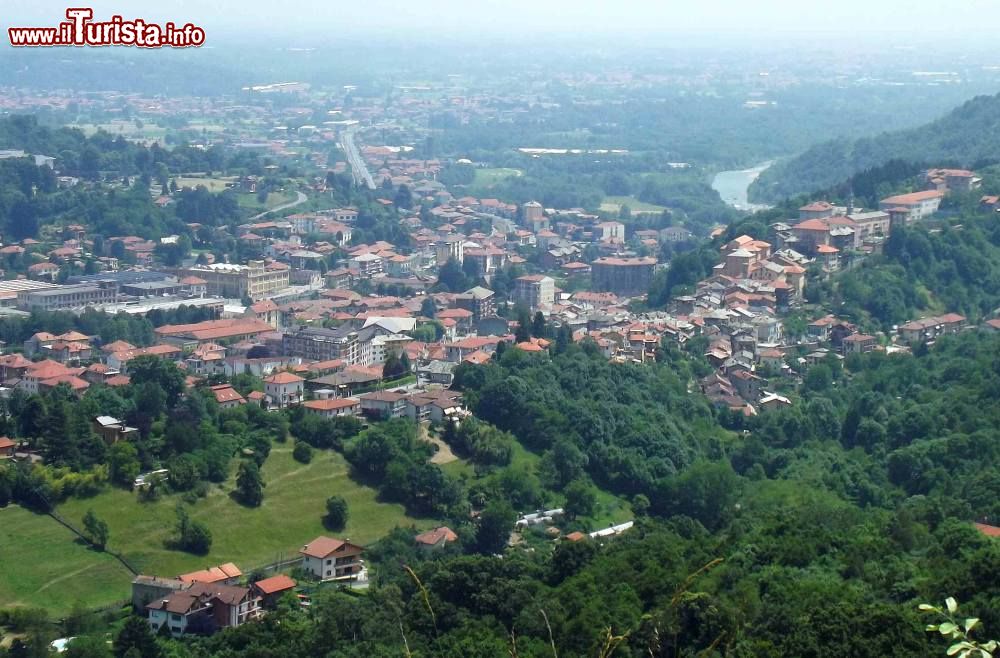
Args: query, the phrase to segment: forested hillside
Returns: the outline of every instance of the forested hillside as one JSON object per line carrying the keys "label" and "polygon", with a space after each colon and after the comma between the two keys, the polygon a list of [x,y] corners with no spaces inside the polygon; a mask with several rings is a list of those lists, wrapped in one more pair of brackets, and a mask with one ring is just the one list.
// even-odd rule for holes
{"label": "forested hillside", "polygon": [[[399,529],[371,549],[380,572],[378,587],[361,596],[329,590],[317,595],[305,611],[290,597],[266,620],[199,640],[180,642],[160,638],[153,654],[180,657],[322,655],[338,657],[387,656],[690,656],[699,655],[905,658],[944,655],[944,641],[924,630],[928,618],[917,611],[919,603],[957,596],[966,615],[980,618],[987,631],[1000,628],[1000,546],[974,529],[970,521],[999,514],[1000,479],[995,400],[1000,388],[1000,336],[973,333],[945,338],[919,355],[870,354],[850,358],[825,386],[807,390],[793,408],[748,419],[712,412],[702,401],[683,394],[683,382],[699,369],[699,362],[666,345],[659,365],[646,364],[644,371],[607,363],[587,347],[566,347],[552,358],[507,352],[496,364],[462,367],[461,384],[480,415],[489,416],[543,456],[539,471],[547,483],[561,488],[560,478],[589,479],[633,495],[636,528],[610,541],[556,542],[533,539],[532,548],[495,556],[462,528],[460,545],[434,555],[414,550],[411,530]],[[517,490],[510,484],[482,492],[494,510]],[[117,655],[151,640],[125,633],[116,644]],[[504,418],[493,412],[501,402],[513,411]],[[570,437],[581,449],[560,447]],[[493,521],[488,510],[479,527]]]}
{"label": "forested hillside", "polygon": [[829,187],[863,170],[881,165],[893,159],[930,163],[938,166],[949,163],[972,168],[979,161],[994,161],[1000,148],[1000,95],[976,97],[937,120],[919,127],[854,140],[840,139],[824,142],[791,159],[780,161],[764,172],[750,188],[751,199],[760,202],[772,202],[782,198]]}

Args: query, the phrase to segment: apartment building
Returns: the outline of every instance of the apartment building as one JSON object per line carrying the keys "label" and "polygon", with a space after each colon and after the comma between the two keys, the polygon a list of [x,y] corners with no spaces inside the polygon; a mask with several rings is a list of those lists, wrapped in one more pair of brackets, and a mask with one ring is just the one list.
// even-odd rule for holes
{"label": "apartment building", "polygon": [[254,301],[265,299],[289,287],[290,271],[286,266],[266,266],[264,261],[253,260],[244,265],[222,263],[196,266],[182,271],[181,276],[195,276],[205,281],[207,293],[213,296],[241,299],[247,297]]}

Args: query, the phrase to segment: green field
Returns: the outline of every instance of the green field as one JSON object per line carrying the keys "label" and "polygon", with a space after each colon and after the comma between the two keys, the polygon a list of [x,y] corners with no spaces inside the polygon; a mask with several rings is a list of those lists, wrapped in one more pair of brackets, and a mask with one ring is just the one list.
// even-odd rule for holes
{"label": "green field", "polygon": [[610,196],[605,198],[600,207],[600,210],[607,212],[619,213],[622,205],[627,205],[633,213],[640,212],[652,212],[659,213],[666,209],[664,206],[643,202],[636,198],[631,196]]}
{"label": "green field", "polygon": [[189,175],[178,176],[173,179],[180,188],[188,187],[195,188],[200,185],[206,187],[211,193],[225,191],[227,183],[232,183],[238,179],[235,177],[220,178]]}
{"label": "green field", "polygon": [[261,211],[265,210],[269,210],[281,205],[295,201],[297,197],[296,193],[287,191],[285,192],[273,192],[269,193],[266,203],[262,205],[259,202],[256,194],[238,194],[237,200],[240,207]]}
{"label": "green field", "polygon": [[12,505],[0,510],[0,543],[3,566],[0,582],[0,607],[18,605],[46,608],[55,616],[67,613],[77,601],[88,607],[97,607],[127,598],[132,577],[128,570],[111,556],[90,549],[77,540],[76,535],[47,515],[33,513],[17,506]]}
{"label": "green field", "polygon": [[479,168],[475,170],[475,177],[472,186],[478,189],[489,189],[504,179],[511,177],[520,177],[523,173],[521,170],[513,168]]}
{"label": "green field", "polygon": [[[59,514],[77,525],[89,508],[110,525],[109,548],[121,554],[141,572],[169,576],[231,561],[246,571],[295,554],[302,545],[322,534],[332,534],[321,525],[326,498],[337,493],[348,501],[350,518],[346,529],[336,535],[364,544],[377,540],[396,526],[431,527],[434,520],[408,518],[402,506],[377,502],[375,490],[358,484],[348,477],[348,465],[340,454],[330,451],[316,451],[313,461],[306,466],[291,459],[291,443],[274,447],[262,470],[267,483],[263,505],[255,509],[247,508],[230,499],[234,477],[222,486],[213,486],[208,496],[189,508],[191,516],[207,524],[213,533],[212,551],[205,557],[167,549],[163,542],[172,536],[178,495],[170,495],[151,503],[139,503],[134,492],[108,490],[91,499],[73,499],[59,506]],[[13,507],[0,512],[4,564],[19,564],[16,577],[0,577],[0,605],[18,603],[41,605],[57,613],[67,611],[77,599],[95,607],[129,597],[130,574],[113,559],[74,543],[72,534],[47,516],[35,515]]]}

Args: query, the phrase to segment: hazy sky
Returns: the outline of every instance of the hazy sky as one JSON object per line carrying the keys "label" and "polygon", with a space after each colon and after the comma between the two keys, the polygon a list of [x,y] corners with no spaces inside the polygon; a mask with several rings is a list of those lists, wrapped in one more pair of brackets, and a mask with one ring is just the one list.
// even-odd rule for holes
{"label": "hazy sky", "polygon": [[835,33],[847,36],[891,32],[894,41],[926,41],[940,36],[953,40],[971,32],[993,31],[1000,18],[999,0],[960,0],[956,2],[926,2],[918,0],[410,0],[77,0],[0,0],[0,28],[12,25],[49,25],[59,21],[67,6],[93,6],[98,18],[118,13],[128,17],[194,22],[218,34],[245,29],[256,31],[279,29],[284,33],[329,30],[331,39],[344,32],[377,31],[403,32],[408,28],[424,34],[506,37],[538,32],[606,33],[641,31],[655,33],[685,32],[747,34],[778,33],[791,37],[814,33]]}

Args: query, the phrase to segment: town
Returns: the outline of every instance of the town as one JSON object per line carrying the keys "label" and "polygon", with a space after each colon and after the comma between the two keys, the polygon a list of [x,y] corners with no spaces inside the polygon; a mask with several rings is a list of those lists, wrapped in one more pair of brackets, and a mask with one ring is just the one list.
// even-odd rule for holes
{"label": "town", "polygon": [[[137,79],[94,92],[59,84],[61,63],[43,54],[36,64],[52,84],[1,83],[0,110],[0,545],[17,574],[0,575],[0,657],[66,653],[72,657],[256,655],[612,655],[619,644],[636,655],[830,655],[924,655],[937,637],[921,638],[917,613],[955,620],[954,595],[995,631],[997,594],[987,576],[997,556],[995,354],[1000,338],[1000,162],[972,137],[1000,123],[998,97],[971,95],[1000,84],[988,57],[971,74],[926,73],[924,56],[861,52],[799,67],[798,54],[676,53],[669,62],[550,54],[553,73],[532,67],[533,52],[516,53],[525,71],[457,61],[451,74],[423,50],[407,65],[319,69],[310,48],[295,46],[270,55],[251,54],[253,77],[223,55],[183,52],[162,72],[164,93]],[[203,63],[200,79],[177,82],[181,63]],[[869,629],[857,640],[840,636],[840,623]],[[802,637],[787,634],[787,619],[802,619]]]}

